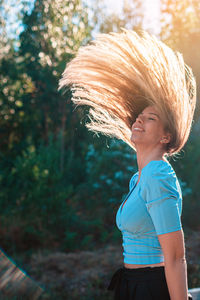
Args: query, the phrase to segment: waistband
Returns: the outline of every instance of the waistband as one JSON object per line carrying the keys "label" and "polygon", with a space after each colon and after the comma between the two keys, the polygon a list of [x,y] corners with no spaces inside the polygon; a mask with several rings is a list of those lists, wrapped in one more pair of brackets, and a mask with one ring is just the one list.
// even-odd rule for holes
{"label": "waistband", "polygon": [[150,278],[148,277],[165,276],[164,270],[164,266],[154,267],[148,267],[132,269],[126,268],[124,266],[120,268],[113,274],[110,283],[107,289],[110,290],[114,290],[115,287],[119,285],[122,279],[127,279],[144,280]]}
{"label": "waistband", "polygon": [[127,268],[124,266],[121,268],[119,269],[122,269],[124,273],[131,274],[142,274],[147,273],[145,274],[150,273],[162,273],[164,270],[164,266],[146,267],[137,268],[131,269],[132,268]]}
{"label": "waistband", "polygon": [[[134,269],[130,269],[126,268],[123,266],[123,267],[118,269],[113,275],[111,279],[110,283],[107,289],[109,290],[113,290],[116,288],[114,287],[119,288],[122,279],[123,280],[130,279],[134,279],[134,281],[137,281],[141,279],[148,279],[158,275],[160,277],[164,276],[163,277],[163,279],[165,279],[164,266],[154,267],[147,267]],[[118,297],[114,299],[126,299],[126,292],[124,289],[121,298],[117,296]],[[189,292],[188,294],[188,300],[192,300],[193,298],[191,294]]]}

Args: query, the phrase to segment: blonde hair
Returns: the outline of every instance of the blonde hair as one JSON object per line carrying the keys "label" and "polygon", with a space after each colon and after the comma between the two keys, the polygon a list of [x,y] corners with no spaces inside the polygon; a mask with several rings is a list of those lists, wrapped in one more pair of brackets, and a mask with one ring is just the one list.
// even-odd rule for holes
{"label": "blonde hair", "polygon": [[91,107],[89,111],[90,123],[85,124],[88,129],[95,132],[100,132],[108,136],[117,138],[122,140],[135,150],[135,145],[130,141],[131,133],[131,127],[139,113],[148,105],[155,105],[162,115],[165,129],[169,131],[172,135],[171,141],[167,149],[168,154],[172,155],[178,152],[185,145],[190,133],[196,102],[196,83],[191,68],[185,64],[181,53],[174,51],[154,36],[143,30],[138,34],[134,31],[128,30],[122,28],[122,32],[118,33],[100,34],[88,45],[79,48],[78,52],[75,58],[68,63],[59,83],[59,89],[65,87],[65,89],[71,88],[73,94],[72,101],[78,105],[87,105]]}

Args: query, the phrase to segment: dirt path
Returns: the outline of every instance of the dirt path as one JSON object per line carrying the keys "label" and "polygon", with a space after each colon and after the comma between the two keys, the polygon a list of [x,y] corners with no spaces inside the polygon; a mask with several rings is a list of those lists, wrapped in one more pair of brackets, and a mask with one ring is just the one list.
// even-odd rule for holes
{"label": "dirt path", "polygon": [[[65,253],[57,252],[46,255],[38,254],[33,255],[30,264],[30,274],[42,284],[46,286],[50,292],[51,296],[46,296],[46,299],[50,299],[91,300],[110,299],[110,292],[105,291],[112,273],[118,268],[122,266],[123,262],[122,251],[122,246],[108,246],[95,251],[83,251],[75,253]],[[186,247],[186,255],[188,268],[189,286],[191,288],[200,286],[200,236],[199,232],[190,232],[185,235]]]}

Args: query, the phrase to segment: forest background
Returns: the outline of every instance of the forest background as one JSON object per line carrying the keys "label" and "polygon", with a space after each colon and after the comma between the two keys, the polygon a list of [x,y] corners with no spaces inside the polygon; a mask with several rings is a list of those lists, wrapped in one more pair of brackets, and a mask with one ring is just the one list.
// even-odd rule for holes
{"label": "forest background", "polygon": [[[42,282],[39,269],[33,272],[32,259],[38,260],[53,253],[73,253],[81,256],[80,251],[95,251],[108,245],[121,245],[121,234],[115,225],[115,215],[119,205],[127,192],[129,179],[137,169],[136,154],[123,142],[89,132],[84,126],[87,121],[88,108],[76,107],[70,101],[71,93],[58,92],[58,82],[67,62],[73,58],[78,48],[94,39],[98,32],[120,31],[121,27],[137,30],[144,28],[152,34],[152,29],[148,29],[143,9],[143,0],[123,1],[120,13],[113,10],[108,11],[102,1],[60,0],[11,1],[0,0],[0,143],[0,209],[1,213],[0,246],[17,264],[30,272],[34,277]],[[173,49],[182,52],[187,64],[192,67],[198,86],[200,82],[200,2],[196,0],[160,0],[160,27],[156,35]],[[188,237],[194,232],[198,233],[200,229],[199,211],[200,207],[200,191],[199,187],[200,171],[200,123],[199,88],[197,88],[197,104],[190,138],[178,156],[170,161],[177,173],[183,192],[183,210],[182,221],[185,232]],[[189,274],[190,287],[200,285],[199,257],[195,263],[195,274]],[[54,282],[53,291],[56,299],[67,299],[63,294],[64,286]],[[87,288],[83,289],[85,299],[103,299],[102,292],[95,296],[91,286],[90,296],[87,295]],[[73,292],[75,299],[80,299],[80,292]],[[44,284],[50,288],[49,280],[43,280]],[[97,274],[97,282],[101,281]]]}

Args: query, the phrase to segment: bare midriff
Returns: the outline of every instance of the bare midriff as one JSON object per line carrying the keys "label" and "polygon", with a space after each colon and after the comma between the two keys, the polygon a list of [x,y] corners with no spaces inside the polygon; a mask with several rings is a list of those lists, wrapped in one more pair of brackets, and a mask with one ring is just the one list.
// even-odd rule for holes
{"label": "bare midriff", "polygon": [[124,263],[125,268],[134,269],[138,268],[151,267],[155,267],[164,266],[164,262],[160,262],[162,263],[152,264],[148,264],[150,265],[146,264],[145,265],[143,264],[128,264]]}

